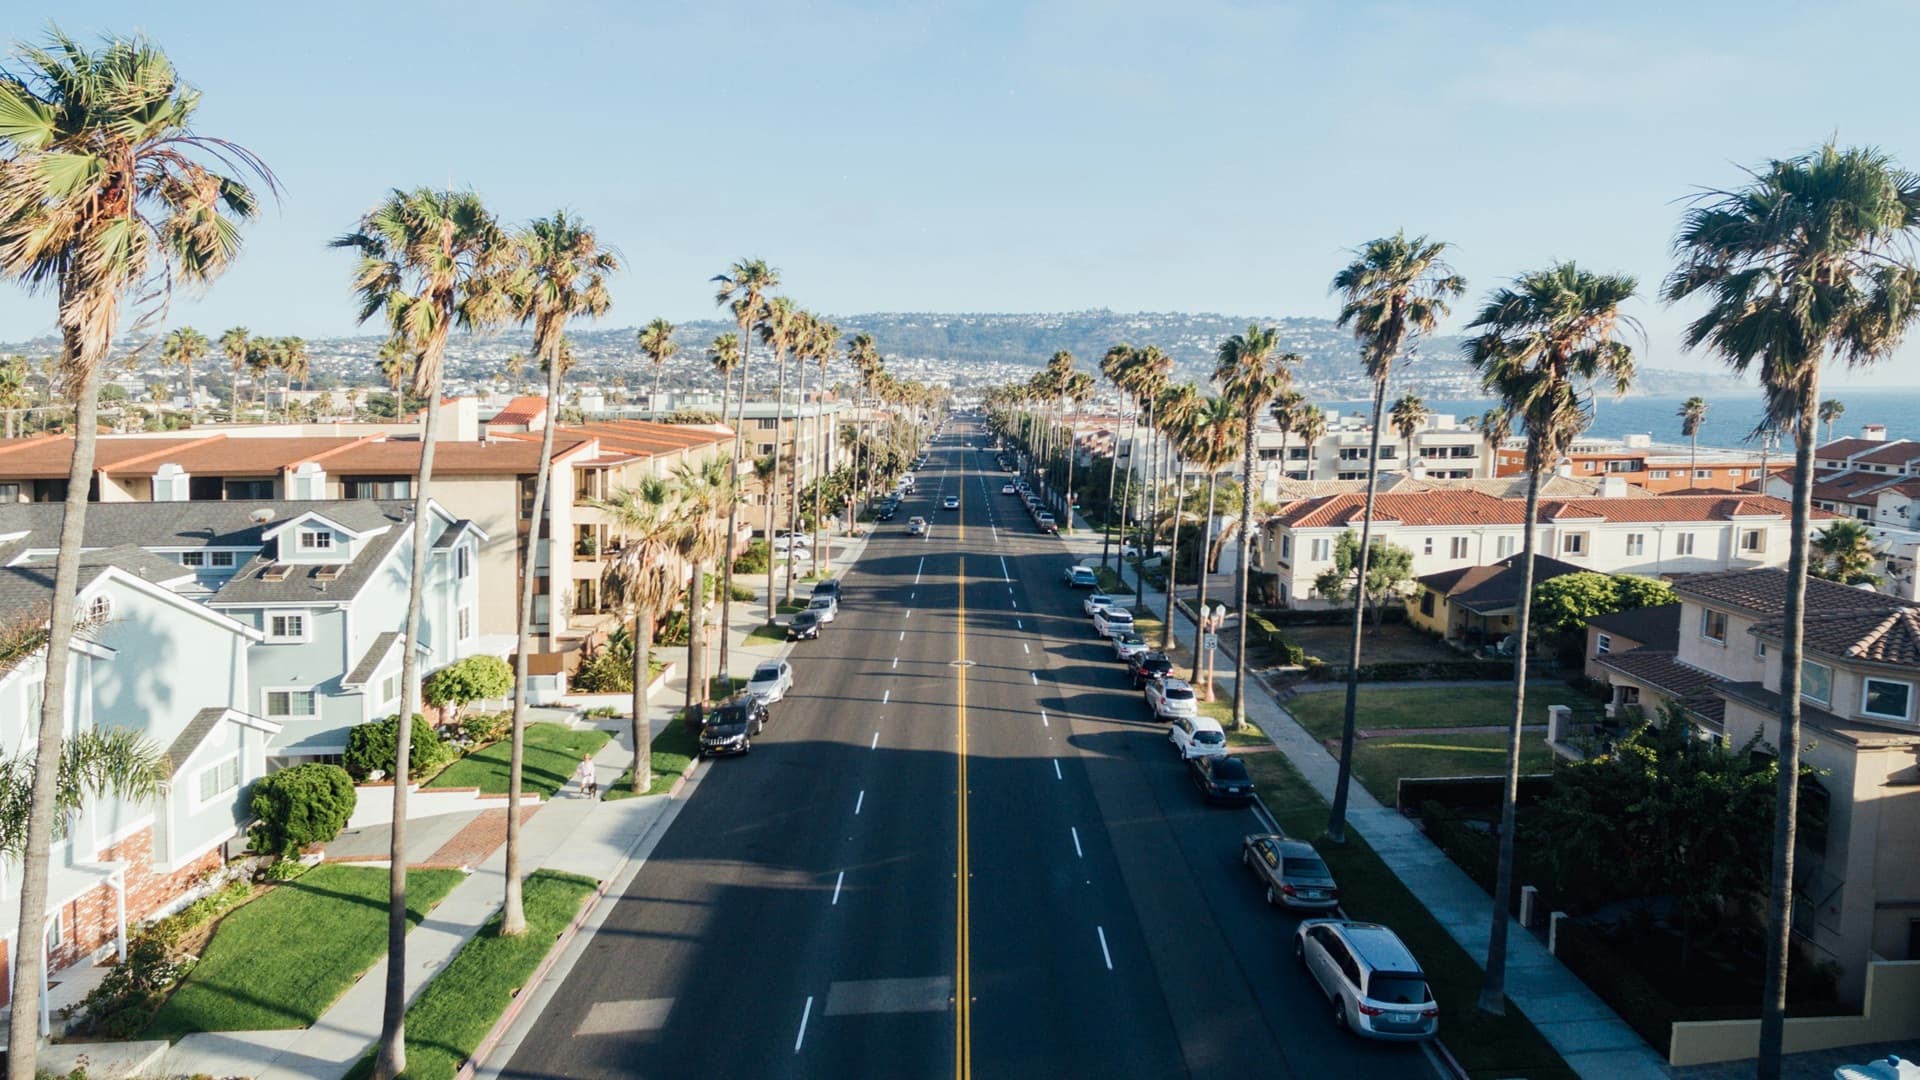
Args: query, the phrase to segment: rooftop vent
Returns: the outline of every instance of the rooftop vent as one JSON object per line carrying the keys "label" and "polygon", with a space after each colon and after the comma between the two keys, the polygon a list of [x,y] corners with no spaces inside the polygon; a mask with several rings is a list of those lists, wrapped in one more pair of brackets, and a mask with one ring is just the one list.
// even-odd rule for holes
{"label": "rooftop vent", "polygon": [[293,567],[287,564],[275,563],[266,567],[260,574],[260,580],[272,582],[284,581],[291,574]]}
{"label": "rooftop vent", "polygon": [[260,507],[252,511],[249,516],[251,521],[256,524],[265,524],[273,520],[276,512],[270,507]]}
{"label": "rooftop vent", "polygon": [[318,567],[314,570],[312,575],[314,579],[324,581],[336,580],[345,568],[345,564],[327,564]]}

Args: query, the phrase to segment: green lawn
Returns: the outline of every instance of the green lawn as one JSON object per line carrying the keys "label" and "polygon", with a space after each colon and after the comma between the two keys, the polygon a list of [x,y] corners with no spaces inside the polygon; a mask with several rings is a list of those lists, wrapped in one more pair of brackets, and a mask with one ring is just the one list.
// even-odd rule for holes
{"label": "green lawn", "polygon": [[1230,726],[1232,711],[1231,694],[1224,689],[1221,680],[1216,678],[1215,688],[1216,698],[1213,702],[1200,701],[1198,706],[1201,715],[1215,720],[1225,728],[1229,747],[1262,746],[1272,746],[1271,741],[1256,727],[1249,723],[1236,730]]}
{"label": "green lawn", "polygon": [[[1505,726],[1511,718],[1512,690],[1505,686],[1434,686],[1401,689],[1362,685],[1358,694],[1357,727],[1372,730],[1431,727]],[[1340,736],[1344,709],[1344,691],[1336,689],[1299,693],[1285,706],[1313,736],[1324,739]],[[1572,705],[1578,710],[1592,710],[1594,701],[1560,682],[1529,681],[1526,723],[1545,725],[1547,706],[1554,704]]]}
{"label": "green lawn", "polygon": [[[573,729],[556,723],[537,723],[528,726],[525,733],[522,772],[522,789],[550,799],[569,779],[583,756],[597,751],[611,738],[607,732],[595,729]],[[426,785],[430,788],[476,787],[484,794],[506,794],[508,787],[511,741],[504,739],[449,765]]]}
{"label": "green lawn", "polygon": [[[407,1076],[413,1080],[452,1080],[555,945],[558,935],[569,925],[598,884],[593,879],[541,869],[525,879],[523,900],[528,932],[514,937],[499,936],[500,916],[497,912],[424,989],[405,1013]],[[372,1075],[373,1054],[366,1055],[347,1076],[352,1080]]]}
{"label": "green lawn", "polygon": [[[1497,776],[1504,772],[1507,746],[1505,732],[1398,737],[1357,740],[1353,766],[1357,778],[1381,802],[1390,807],[1397,803],[1398,779],[1405,777]],[[1540,733],[1526,733],[1523,739],[1520,769],[1522,774],[1550,772],[1554,755]]]}
{"label": "green lawn", "polygon": [[[653,780],[647,794],[664,794],[690,766],[698,753],[697,738],[684,722],[682,713],[677,713],[668,725],[652,735],[650,764]],[[629,788],[632,782],[632,768],[627,768],[616,782],[603,788],[603,798],[609,801],[633,797]]]}
{"label": "green lawn", "polygon": [[1504,1017],[1488,1016],[1475,1008],[1482,974],[1477,960],[1462,949],[1354,830],[1349,829],[1347,844],[1337,847],[1318,841],[1327,824],[1327,805],[1280,753],[1254,755],[1245,759],[1266,803],[1287,835],[1312,839],[1339,882],[1344,909],[1350,917],[1382,923],[1392,928],[1418,957],[1441,1009],[1441,1039],[1470,1075],[1477,1078],[1528,1077],[1538,1080],[1569,1080],[1576,1075],[1523,1015],[1510,1005]]}
{"label": "green lawn", "polygon": [[[386,953],[388,870],[335,864],[320,866],[234,911],[220,923],[200,961],[164,1004],[140,1038],[173,1040],[192,1032],[301,1028],[311,1026],[356,980]],[[407,873],[409,924],[414,926],[465,877],[457,870],[414,870]]]}
{"label": "green lawn", "polygon": [[767,624],[762,624],[751,631],[744,640],[744,644],[750,645],[765,644],[778,644],[787,640],[787,629],[785,625]]}

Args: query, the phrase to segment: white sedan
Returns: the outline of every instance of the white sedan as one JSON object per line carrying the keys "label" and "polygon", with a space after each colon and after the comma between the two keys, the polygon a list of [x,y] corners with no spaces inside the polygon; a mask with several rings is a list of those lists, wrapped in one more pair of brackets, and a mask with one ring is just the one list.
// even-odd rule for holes
{"label": "white sedan", "polygon": [[1103,592],[1097,591],[1085,598],[1083,602],[1083,611],[1089,617],[1094,616],[1097,612],[1105,609],[1114,603],[1113,598]]}
{"label": "white sedan", "polygon": [[807,551],[810,547],[807,537],[803,534],[791,534],[775,537],[772,546],[772,550],[778,552],[786,552],[790,550],[801,552]]}
{"label": "white sedan", "polygon": [[943,508],[949,510],[955,510],[959,509],[960,503],[958,496],[946,496],[943,502]]}

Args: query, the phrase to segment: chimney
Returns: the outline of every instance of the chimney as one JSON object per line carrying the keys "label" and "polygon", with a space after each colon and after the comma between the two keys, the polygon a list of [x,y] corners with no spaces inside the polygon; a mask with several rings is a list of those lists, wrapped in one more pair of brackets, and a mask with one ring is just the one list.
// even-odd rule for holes
{"label": "chimney", "polygon": [[152,502],[164,502],[189,501],[190,475],[177,463],[164,463],[157,469],[152,482]]}
{"label": "chimney", "polygon": [[1573,465],[1570,459],[1562,459],[1555,467],[1555,475],[1562,477],[1571,477],[1573,474]]}
{"label": "chimney", "polygon": [[1863,424],[1860,437],[1865,440],[1877,442],[1884,442],[1887,438],[1887,433],[1885,425],[1876,423]]}
{"label": "chimney", "polygon": [[1628,484],[1624,477],[1616,475],[1607,475],[1601,478],[1601,488],[1600,495],[1604,498],[1621,498],[1627,495]]}

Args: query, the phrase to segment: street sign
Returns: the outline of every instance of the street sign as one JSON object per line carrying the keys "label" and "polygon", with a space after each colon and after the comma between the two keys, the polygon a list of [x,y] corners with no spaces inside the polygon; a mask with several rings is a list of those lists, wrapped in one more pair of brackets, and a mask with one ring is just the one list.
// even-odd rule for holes
{"label": "street sign", "polygon": [[1218,642],[1218,635],[1213,633],[1208,633],[1203,636],[1202,643],[1204,648],[1209,651],[1216,649]]}

